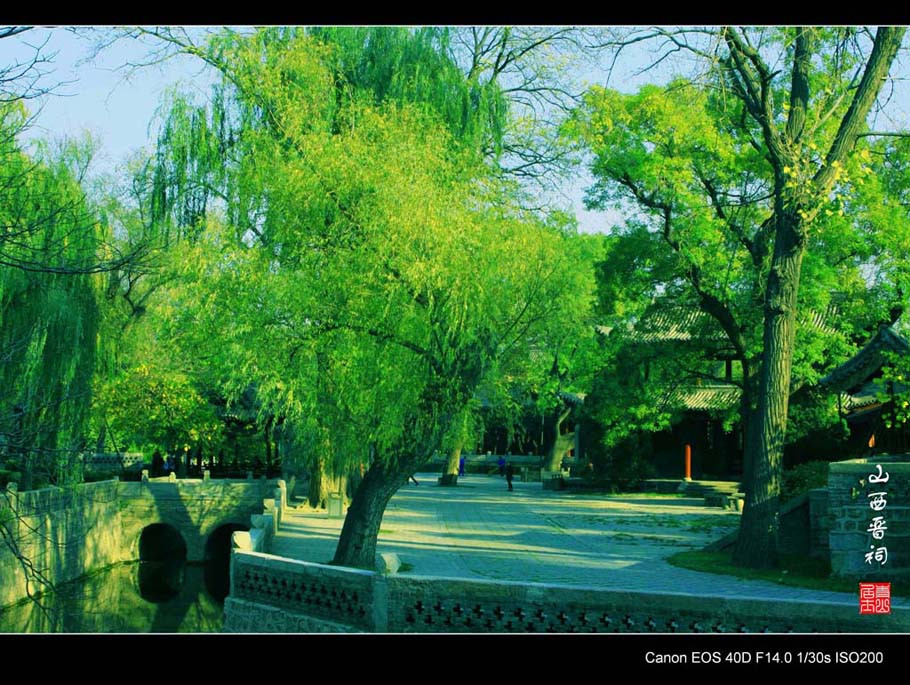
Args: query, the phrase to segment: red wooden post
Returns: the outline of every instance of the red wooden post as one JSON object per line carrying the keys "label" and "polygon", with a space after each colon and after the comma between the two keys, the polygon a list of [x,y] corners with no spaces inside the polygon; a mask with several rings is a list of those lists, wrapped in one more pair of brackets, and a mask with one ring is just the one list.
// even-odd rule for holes
{"label": "red wooden post", "polygon": [[690,481],[692,480],[691,473],[691,462],[692,450],[690,444],[685,444],[685,480]]}

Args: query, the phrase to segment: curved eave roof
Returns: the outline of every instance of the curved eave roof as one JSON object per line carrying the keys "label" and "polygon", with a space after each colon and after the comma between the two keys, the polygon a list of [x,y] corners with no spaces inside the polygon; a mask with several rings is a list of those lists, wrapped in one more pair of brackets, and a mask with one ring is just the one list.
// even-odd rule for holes
{"label": "curved eave roof", "polygon": [[910,355],[910,343],[888,326],[882,326],[873,338],[858,352],[853,357],[831,371],[819,381],[822,386],[838,391],[845,392],[860,386],[872,377],[882,366],[885,362],[885,355],[889,352],[905,355]]}

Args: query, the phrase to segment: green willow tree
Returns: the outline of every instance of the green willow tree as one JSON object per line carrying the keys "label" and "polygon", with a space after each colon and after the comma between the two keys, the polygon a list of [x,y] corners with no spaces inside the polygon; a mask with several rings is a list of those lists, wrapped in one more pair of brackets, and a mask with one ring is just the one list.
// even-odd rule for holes
{"label": "green willow tree", "polygon": [[99,247],[103,232],[78,182],[78,172],[88,155],[86,148],[71,144],[57,151],[46,149],[35,157],[24,154],[17,139],[26,118],[25,110],[17,103],[0,106],[0,328],[1,377],[6,389],[0,402],[0,438],[9,466],[21,473],[20,488],[27,489],[49,483],[69,484],[82,477],[77,458],[86,441],[99,321],[99,277],[91,273],[99,267]]}
{"label": "green willow tree", "polygon": [[[390,497],[437,449],[481,387],[499,374],[500,365],[564,307],[585,302],[566,248],[572,237],[520,210],[514,192],[474,145],[453,133],[444,115],[422,103],[381,102],[372,91],[346,82],[336,45],[305,35],[278,40],[266,30],[246,38],[230,34],[215,40],[206,58],[222,65],[226,80],[201,122],[214,134],[200,148],[222,150],[221,163],[203,174],[222,206],[208,213],[198,240],[184,243],[178,260],[180,282],[172,287],[175,340],[200,354],[224,359],[222,387],[238,389],[254,380],[261,398],[299,432],[309,427],[335,467],[363,467],[365,473],[354,494],[336,552],[335,563],[372,568],[380,520]],[[179,206],[180,194],[169,196]]]}
{"label": "green willow tree", "polygon": [[[592,92],[588,111],[593,113],[586,138],[598,157],[592,171],[603,181],[594,202],[626,197],[648,217],[637,229],[644,242],[658,235],[670,253],[666,258],[679,275],[673,285],[684,284],[690,301],[715,320],[737,350],[744,367],[744,402],[748,402],[744,483],[747,496],[735,558],[739,564],[758,567],[776,564],[781,461],[794,363],[801,352],[796,345],[799,311],[817,304],[800,293],[803,274],[811,281],[827,277],[834,288],[836,283],[822,267],[840,247],[846,260],[862,261],[856,242],[837,246],[839,226],[831,218],[845,213],[856,227],[865,223],[854,214],[857,179],[850,171],[866,172],[862,163],[870,113],[882,90],[905,30],[881,27],[874,35],[851,29],[724,29],[642,30],[615,43],[614,47],[632,40],[662,39],[672,48],[691,52],[711,65],[704,88],[677,84],[660,93],[644,89],[635,100],[602,89]],[[757,274],[738,285],[727,277],[742,265]],[[752,340],[749,307],[760,312],[758,340]],[[732,314],[738,300],[746,306],[741,319]],[[618,138],[628,143],[611,150]],[[879,227],[864,225],[870,233]]]}

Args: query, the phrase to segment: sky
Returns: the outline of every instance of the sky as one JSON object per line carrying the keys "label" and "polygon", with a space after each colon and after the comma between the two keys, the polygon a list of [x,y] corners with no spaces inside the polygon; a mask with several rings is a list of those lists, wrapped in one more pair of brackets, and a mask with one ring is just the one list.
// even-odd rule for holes
{"label": "sky", "polygon": [[[156,112],[169,88],[177,87],[205,92],[215,77],[211,70],[201,68],[198,61],[187,57],[172,59],[159,66],[145,67],[128,80],[123,64],[140,60],[148,53],[148,47],[136,41],[120,40],[96,57],[92,57],[92,44],[101,37],[100,33],[78,34],[64,28],[38,28],[15,37],[0,40],[0,65],[28,58],[40,44],[44,53],[53,56],[53,62],[44,66],[46,85],[59,84],[52,95],[42,99],[34,126],[27,134],[31,137],[81,137],[87,130],[101,147],[94,168],[100,172],[114,172],[136,151],[152,145]],[[560,194],[575,212],[581,232],[603,232],[622,218],[614,212],[588,212],[583,205],[584,187],[591,179],[581,170],[576,178],[565,185]],[[648,80],[665,80],[670,70],[662,68],[644,75],[635,75],[648,60],[649,54],[640,48],[627,52],[615,71],[611,85],[627,91],[636,88]],[[910,128],[910,79],[899,80],[888,113],[890,120],[882,128]],[[604,72],[593,70],[581,76],[588,83],[602,83],[606,77]]]}
{"label": "sky", "polygon": [[102,146],[97,164],[105,170],[113,170],[132,153],[150,143],[150,126],[167,90],[178,84],[188,87],[203,89],[213,80],[194,60],[187,58],[176,59],[164,65],[147,67],[128,81],[122,67],[125,63],[140,60],[148,48],[134,41],[120,41],[96,58],[91,57],[93,41],[101,36],[79,36],[65,29],[42,29],[38,28],[14,38],[0,40],[0,65],[16,58],[25,59],[32,53],[31,47],[44,44],[43,52],[53,56],[53,63],[45,66],[45,84],[55,85],[54,94],[41,100],[40,110],[29,136],[60,137],[80,137],[84,131],[90,132]]}
{"label": "sky", "polygon": [[[34,125],[26,135],[26,139],[71,137],[78,138],[88,131],[99,145],[99,151],[94,163],[94,172],[114,172],[138,150],[153,145],[157,109],[169,89],[176,87],[205,91],[215,78],[212,71],[200,68],[198,61],[190,58],[173,59],[162,65],[144,68],[128,79],[122,65],[141,60],[148,50],[147,46],[128,40],[119,41],[96,57],[92,56],[93,43],[101,38],[100,34],[78,34],[65,28],[48,29],[38,28],[18,36],[0,40],[0,65],[30,58],[36,46],[41,46],[44,54],[53,56],[52,64],[44,65],[44,84],[56,85],[53,95],[41,98]],[[561,189],[556,200],[575,210],[581,232],[603,232],[620,218],[613,213],[591,212],[584,209],[583,198],[586,175],[580,170],[578,177]],[[596,73],[586,78],[592,82],[601,78]],[[34,111],[39,103],[33,101],[29,106]]]}

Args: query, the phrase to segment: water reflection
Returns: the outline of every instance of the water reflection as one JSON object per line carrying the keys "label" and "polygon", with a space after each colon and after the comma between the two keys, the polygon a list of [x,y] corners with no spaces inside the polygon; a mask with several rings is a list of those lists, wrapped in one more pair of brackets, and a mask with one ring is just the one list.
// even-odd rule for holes
{"label": "water reflection", "polygon": [[38,603],[30,602],[0,610],[0,632],[220,632],[222,625],[223,600],[227,593],[227,565],[222,558],[203,565],[188,565],[182,561],[154,562],[138,562],[115,566],[80,581],[61,585],[56,593],[43,597]]}
{"label": "water reflection", "polygon": [[151,603],[160,604],[176,598],[185,584],[186,561],[182,560],[171,560],[162,562],[154,562],[140,561],[138,565],[138,584],[141,597]]}

